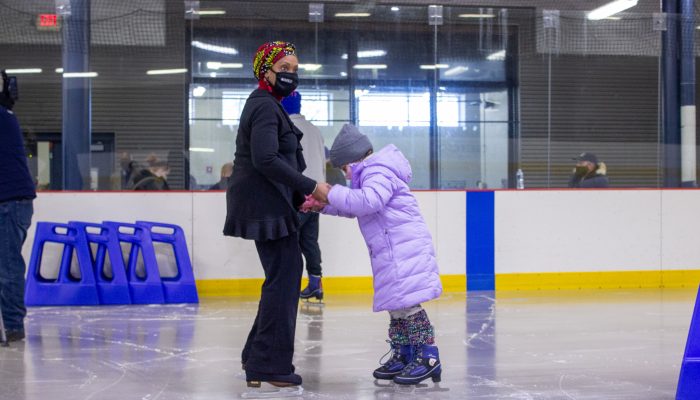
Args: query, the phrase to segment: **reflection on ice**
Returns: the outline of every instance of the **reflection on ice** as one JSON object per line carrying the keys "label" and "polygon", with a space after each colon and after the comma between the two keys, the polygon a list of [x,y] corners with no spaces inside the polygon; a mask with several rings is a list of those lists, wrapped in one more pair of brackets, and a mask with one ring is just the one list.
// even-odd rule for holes
{"label": "reflection on ice", "polygon": [[[324,305],[300,303],[297,326],[295,362],[296,370],[303,378],[303,393],[296,398],[341,400],[372,399],[540,399],[673,398],[695,291],[639,291],[542,292],[446,294],[439,300],[425,304],[435,326],[443,370],[441,383],[426,382],[416,386],[399,386],[390,381],[375,382],[372,373],[386,349],[388,315],[371,311],[371,295],[328,295]],[[171,305],[31,308],[26,325],[27,339],[0,350],[0,397],[14,400],[115,399],[219,400],[250,396],[241,367],[240,352],[258,306],[255,298],[210,298],[197,305]]]}

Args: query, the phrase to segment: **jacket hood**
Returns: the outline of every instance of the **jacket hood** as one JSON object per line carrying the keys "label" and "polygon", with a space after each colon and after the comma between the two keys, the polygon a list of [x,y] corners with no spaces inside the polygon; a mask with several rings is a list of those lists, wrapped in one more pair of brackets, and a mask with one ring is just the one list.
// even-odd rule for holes
{"label": "jacket hood", "polygon": [[357,178],[363,169],[372,166],[381,166],[390,170],[403,181],[408,184],[412,178],[412,170],[409,162],[397,147],[393,144],[389,144],[375,153],[371,155],[357,165],[352,172],[353,174],[353,181],[357,181]]}
{"label": "jacket hood", "polygon": [[596,168],[595,174],[600,175],[606,175],[607,171],[607,167],[605,163],[603,162],[599,162],[597,165],[597,170]]}

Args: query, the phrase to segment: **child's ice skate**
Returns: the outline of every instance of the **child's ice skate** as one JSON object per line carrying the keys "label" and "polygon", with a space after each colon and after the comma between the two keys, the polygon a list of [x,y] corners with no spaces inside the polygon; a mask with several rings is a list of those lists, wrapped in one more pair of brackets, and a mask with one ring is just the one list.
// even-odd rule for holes
{"label": "child's ice skate", "polygon": [[279,398],[284,397],[296,397],[303,395],[303,388],[301,387],[302,379],[299,375],[293,373],[286,375],[267,374],[250,371],[246,371],[247,391],[241,394],[241,398],[248,399]]}
{"label": "child's ice skate", "polygon": [[323,289],[322,285],[321,276],[318,276],[309,274],[309,282],[306,288],[303,289],[300,294],[300,298],[310,302],[310,299],[315,298],[319,304],[323,304]]}
{"label": "child's ice skate", "polygon": [[412,385],[417,384],[429,378],[434,382],[441,382],[441,364],[439,358],[439,354],[437,346],[424,344],[415,347],[415,357],[400,373],[393,378],[394,383],[405,385]]}
{"label": "child's ice skate", "polygon": [[382,379],[391,380],[396,376],[400,374],[413,358],[413,346],[409,345],[400,345],[395,343],[389,342],[391,345],[391,350],[392,354],[391,358],[380,367],[373,372],[373,376],[377,379]]}

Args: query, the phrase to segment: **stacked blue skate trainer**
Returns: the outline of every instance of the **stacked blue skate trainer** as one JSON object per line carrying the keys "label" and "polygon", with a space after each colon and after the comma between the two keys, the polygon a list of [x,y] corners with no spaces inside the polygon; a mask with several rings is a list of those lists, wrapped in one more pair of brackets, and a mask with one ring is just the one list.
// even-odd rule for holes
{"label": "stacked blue skate trainer", "polygon": [[699,289],[691,322],[683,360],[678,383],[676,397],[677,400],[690,400],[700,398],[700,289]]}
{"label": "stacked blue skate trainer", "polygon": [[[67,224],[38,221],[28,271],[24,302],[29,306],[190,303],[198,303],[198,296],[186,241],[182,228],[176,225],[144,221],[138,221],[134,224],[111,221],[96,223],[72,221]],[[169,275],[160,274],[164,267],[159,261],[156,245],[160,248],[172,249],[176,266],[176,273]],[[61,249],[58,263],[45,257],[47,244]],[[47,276],[47,271],[52,271],[51,276]]]}

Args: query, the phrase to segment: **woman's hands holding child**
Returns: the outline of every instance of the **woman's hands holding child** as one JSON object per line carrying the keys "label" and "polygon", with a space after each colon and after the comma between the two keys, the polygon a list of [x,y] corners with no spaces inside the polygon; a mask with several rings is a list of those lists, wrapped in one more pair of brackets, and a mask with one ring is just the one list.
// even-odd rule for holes
{"label": "woman's hands holding child", "polygon": [[332,186],[327,183],[323,182],[324,183],[318,183],[316,188],[312,194],[305,196],[306,200],[300,207],[300,211],[305,213],[308,212],[318,212],[324,208],[328,204],[328,200],[327,196]]}

